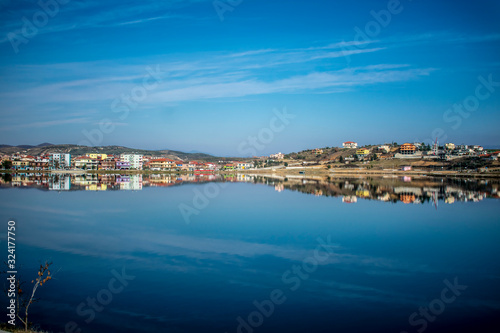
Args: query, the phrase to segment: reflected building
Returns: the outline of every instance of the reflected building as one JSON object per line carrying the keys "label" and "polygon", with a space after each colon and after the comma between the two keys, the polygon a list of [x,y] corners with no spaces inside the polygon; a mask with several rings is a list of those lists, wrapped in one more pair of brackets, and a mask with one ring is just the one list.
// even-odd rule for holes
{"label": "reflected building", "polygon": [[355,196],[343,196],[342,198],[342,202],[345,203],[356,203],[357,201],[357,197]]}
{"label": "reflected building", "polygon": [[49,190],[64,191],[69,191],[71,188],[71,179],[69,175],[61,176],[57,175],[53,175],[49,180],[49,184],[48,188]]}
{"label": "reflected building", "polygon": [[142,175],[132,175],[130,176],[120,176],[117,180],[117,184],[119,184],[120,188],[120,190],[142,190]]}

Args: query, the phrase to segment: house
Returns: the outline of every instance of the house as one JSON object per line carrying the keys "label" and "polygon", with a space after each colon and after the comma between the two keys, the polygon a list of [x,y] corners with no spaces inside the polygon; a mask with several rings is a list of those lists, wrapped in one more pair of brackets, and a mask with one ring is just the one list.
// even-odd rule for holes
{"label": "house", "polygon": [[23,157],[22,158],[12,162],[13,164],[14,169],[19,170],[28,170],[32,168],[32,165],[35,159],[33,156],[27,155]]}
{"label": "house", "polygon": [[315,148],[317,149],[313,149],[312,151],[313,153],[318,155],[323,154],[323,149]]}
{"label": "house", "polygon": [[369,150],[365,148],[360,148],[362,149],[358,149],[356,152],[356,155],[363,156],[365,156],[369,154],[370,152]]}
{"label": "house", "polygon": [[217,168],[217,164],[208,162],[209,163],[205,163],[205,165],[206,169],[211,170],[216,170]]}
{"label": "house", "polygon": [[129,170],[131,167],[131,165],[129,161],[125,161],[119,160],[121,161],[116,161],[116,167],[114,167],[118,170]]}
{"label": "house", "polygon": [[86,156],[91,158],[94,159],[103,160],[107,159],[108,155],[106,154],[88,153],[90,154],[86,154]]}
{"label": "house", "polygon": [[449,150],[455,150],[456,147],[455,144],[451,143],[446,143],[445,146],[446,149]]}
{"label": "house", "polygon": [[385,144],[386,145],[382,145],[377,148],[385,153],[389,153],[391,148],[390,147],[389,145]]}
{"label": "house", "polygon": [[148,167],[149,165],[150,170],[171,170],[176,167],[176,164],[174,160],[163,158],[159,158],[161,159],[153,159],[148,162]]}
{"label": "house", "polygon": [[49,160],[48,156],[37,156],[39,157],[35,157],[33,161],[30,163],[30,167],[36,170],[40,170],[47,169],[49,166]]}
{"label": "house", "polygon": [[75,168],[79,169],[90,170],[98,170],[99,160],[85,156],[79,156],[81,157],[77,157],[74,161],[74,164]]}
{"label": "house", "polygon": [[104,160],[102,160],[98,159],[98,169],[101,170],[114,170],[116,167],[116,162],[114,158],[108,158],[108,157]]}
{"label": "house", "polygon": [[354,149],[358,147],[358,144],[356,142],[348,141],[343,143],[343,148],[345,148]]}
{"label": "house", "polygon": [[401,166],[401,171],[411,171],[412,167],[408,165],[403,165],[405,166]]}
{"label": "house", "polygon": [[253,168],[253,163],[243,162],[235,162],[237,169],[243,170],[246,169]]}
{"label": "house", "polygon": [[404,155],[414,155],[416,151],[416,149],[415,145],[408,143],[406,143],[400,146],[400,153]]}
{"label": "house", "polygon": [[29,169],[30,165],[30,160],[29,160],[25,158],[21,158],[23,159],[13,160],[12,163],[12,167],[16,170],[24,170]]}
{"label": "house", "polygon": [[71,166],[71,154],[67,153],[53,153],[49,155],[49,167],[53,169],[61,169],[70,168]]}
{"label": "house", "polygon": [[176,168],[179,170],[189,170],[189,164],[181,161],[176,163]]}
{"label": "house", "polygon": [[284,153],[283,155],[280,151],[279,153],[273,154],[272,153],[269,157],[272,159],[278,159],[276,160],[284,159]]}
{"label": "house", "polygon": [[201,168],[201,164],[195,161],[190,161],[188,164],[188,170],[191,171],[195,171],[200,169]]}

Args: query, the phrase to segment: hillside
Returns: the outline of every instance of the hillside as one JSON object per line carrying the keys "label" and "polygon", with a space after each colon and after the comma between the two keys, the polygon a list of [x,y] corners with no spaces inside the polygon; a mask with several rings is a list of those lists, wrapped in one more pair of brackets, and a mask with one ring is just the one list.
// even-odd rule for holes
{"label": "hillside", "polygon": [[18,146],[0,145],[0,153],[9,155],[17,152],[35,156],[48,153],[69,153],[76,156],[79,155],[84,155],[88,153],[98,153],[118,155],[124,153],[136,153],[146,155],[151,155],[156,156],[163,155],[171,159],[178,160],[203,160],[210,161],[221,160],[226,160],[226,158],[221,158],[207,154],[201,153],[187,153],[171,150],[151,150],[137,149],[120,146],[113,146],[95,147],[81,146],[70,144],[55,145],[44,143],[38,146],[22,145]]}
{"label": "hillside", "polygon": [[[324,152],[319,153],[312,149],[304,150],[297,153],[291,153],[286,155],[285,158],[289,158],[302,160],[310,162],[318,162],[318,163],[334,161],[338,160],[340,157],[345,158],[356,154],[357,149],[350,149],[335,147],[326,147],[320,149]],[[372,150],[375,146],[365,146],[366,149]]]}

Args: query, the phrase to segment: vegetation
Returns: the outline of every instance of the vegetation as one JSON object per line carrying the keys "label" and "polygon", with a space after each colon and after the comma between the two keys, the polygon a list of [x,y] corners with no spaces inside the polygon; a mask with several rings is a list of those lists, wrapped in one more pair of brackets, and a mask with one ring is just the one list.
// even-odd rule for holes
{"label": "vegetation", "polygon": [[12,165],[12,161],[8,160],[4,160],[3,162],[2,160],[2,168],[5,169],[11,169],[13,164]]}
{"label": "vegetation", "polygon": [[[28,333],[28,328],[31,326],[29,322],[29,309],[32,304],[39,300],[35,298],[35,294],[38,288],[41,287],[50,280],[53,278],[50,271],[50,267],[52,263],[47,261],[42,265],[41,263],[37,273],[37,277],[30,282],[33,284],[33,288],[27,293],[23,290],[24,286],[27,283],[16,277],[15,283],[16,291],[15,289],[16,307],[16,317],[20,320],[24,327],[24,331]],[[9,287],[6,287],[5,293],[8,294],[9,292]]]}

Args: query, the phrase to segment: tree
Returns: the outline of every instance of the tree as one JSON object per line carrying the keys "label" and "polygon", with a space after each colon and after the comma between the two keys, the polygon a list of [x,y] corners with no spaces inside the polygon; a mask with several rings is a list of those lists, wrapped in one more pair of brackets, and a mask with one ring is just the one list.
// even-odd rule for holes
{"label": "tree", "polygon": [[340,155],[339,162],[342,163],[344,162],[344,158],[341,156]]}
{"label": "tree", "polygon": [[[52,262],[46,262],[42,265],[41,263],[38,271],[37,276],[34,280],[30,282],[34,284],[32,290],[27,295],[22,288],[26,281],[22,281],[17,277],[14,282],[16,288],[15,292],[16,302],[16,314],[17,318],[21,321],[24,326],[25,331],[29,330],[28,329],[29,323],[28,318],[30,305],[38,301],[39,300],[35,298],[35,294],[38,288],[44,285],[47,281],[53,279],[50,271],[50,267],[52,264]],[[5,292],[9,293],[10,291],[9,287],[7,287]]]}
{"label": "tree", "polygon": [[288,162],[285,162],[284,165],[286,167],[288,167]]}
{"label": "tree", "polygon": [[3,162],[2,160],[2,165],[3,169],[11,169],[13,164],[12,165],[12,161],[8,160],[4,160]]}

